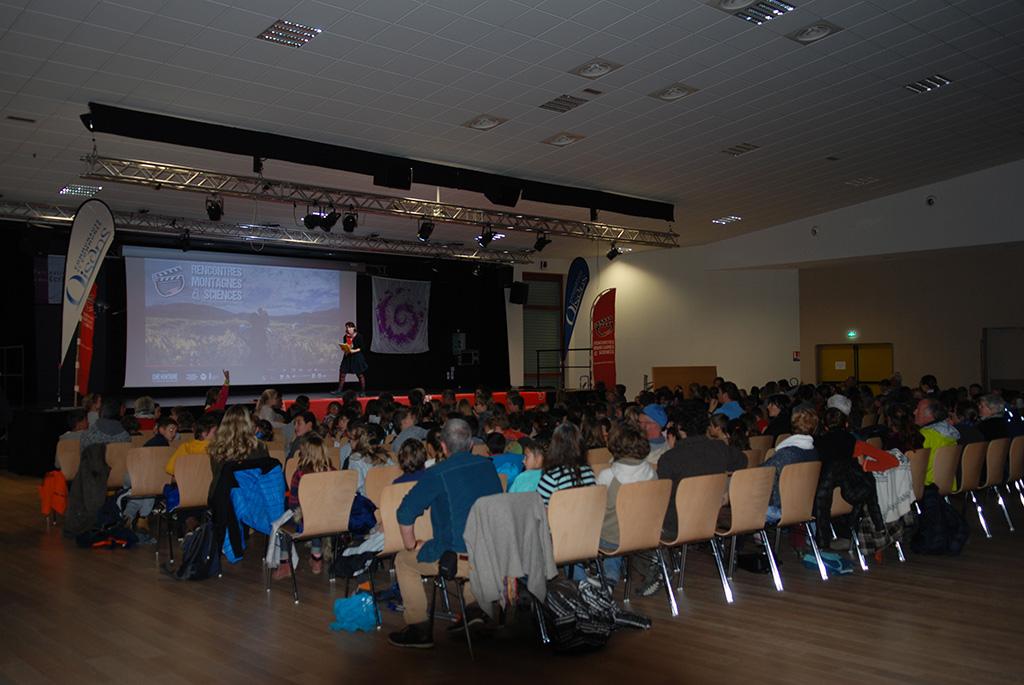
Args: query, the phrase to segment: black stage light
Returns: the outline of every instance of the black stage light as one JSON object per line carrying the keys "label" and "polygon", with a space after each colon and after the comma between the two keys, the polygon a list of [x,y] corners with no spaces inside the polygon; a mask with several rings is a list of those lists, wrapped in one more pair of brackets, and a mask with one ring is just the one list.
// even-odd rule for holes
{"label": "black stage light", "polygon": [[417,234],[418,241],[425,242],[429,241],[435,226],[433,222],[425,218],[420,224]]}
{"label": "black stage light", "polygon": [[493,231],[491,225],[485,225],[480,235],[477,236],[476,241],[481,248],[485,248],[493,241],[494,237]]}
{"label": "black stage light", "polygon": [[622,253],[619,248],[613,244],[611,248],[606,255],[608,260],[613,260]]}
{"label": "black stage light", "polygon": [[224,209],[223,200],[215,195],[211,195],[206,201],[205,207],[207,215],[211,221],[218,221],[223,217]]}
{"label": "black stage light", "polygon": [[552,240],[546,237],[546,234],[542,233],[536,240],[533,247],[533,251],[539,252],[543,250],[547,245],[551,244]]}
{"label": "black stage light", "polygon": [[351,233],[355,230],[358,224],[358,217],[354,210],[354,207],[350,206],[342,219],[342,227],[344,232]]}
{"label": "black stage light", "polygon": [[321,227],[322,223],[322,218],[319,214],[313,213],[309,213],[303,217],[302,221],[307,230],[312,230]]}
{"label": "black stage light", "polygon": [[330,232],[337,223],[341,216],[337,211],[332,208],[330,212],[321,218],[320,226],[325,232]]}

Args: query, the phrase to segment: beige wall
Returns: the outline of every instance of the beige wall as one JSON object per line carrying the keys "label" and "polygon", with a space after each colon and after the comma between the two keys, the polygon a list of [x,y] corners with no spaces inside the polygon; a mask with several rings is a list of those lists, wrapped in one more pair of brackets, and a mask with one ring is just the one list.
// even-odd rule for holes
{"label": "beige wall", "polygon": [[815,344],[844,343],[846,330],[859,330],[859,343],[890,342],[894,344],[894,365],[908,384],[915,384],[924,373],[934,373],[942,385],[964,385],[981,380],[980,340],[983,327],[1024,326],[1021,279],[1024,262],[1024,244],[945,251],[919,256],[905,256],[799,270],[800,341],[802,351],[801,378],[815,380]]}

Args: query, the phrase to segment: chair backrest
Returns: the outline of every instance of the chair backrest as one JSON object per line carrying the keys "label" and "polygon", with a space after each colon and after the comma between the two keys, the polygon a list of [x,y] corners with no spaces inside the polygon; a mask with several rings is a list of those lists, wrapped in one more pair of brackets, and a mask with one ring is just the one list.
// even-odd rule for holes
{"label": "chair backrest", "polygon": [[498,476],[501,483],[502,492],[507,492],[508,488],[508,473],[499,473]]}
{"label": "chair backrest", "polygon": [[728,482],[728,476],[723,473],[684,478],[680,481],[676,490],[675,503],[678,525],[676,538],[665,544],[676,545],[686,544],[711,539],[714,535],[718,517]]}
{"label": "chair backrest", "polygon": [[769,434],[767,435],[761,435],[751,436],[749,439],[751,449],[756,450],[760,450],[764,452],[773,447],[775,443],[775,437]]}
{"label": "chair backrest", "polygon": [[1024,436],[1019,436],[1014,438],[1009,447],[1009,481],[1014,482],[1018,480],[1024,479]]}
{"label": "chair backrest", "polygon": [[870,437],[865,442],[870,445],[878,449],[882,449],[882,439],[879,437]]}
{"label": "chair backrest", "polygon": [[127,472],[127,456],[128,452],[131,447],[131,443],[107,443],[105,454],[106,461],[110,468],[107,484],[107,488],[121,488],[124,484],[124,479]]}
{"label": "chair backrest", "polygon": [[277,460],[282,466],[285,466],[287,454],[282,442],[281,444],[269,443],[267,446],[269,456]]}
{"label": "chair backrest", "polygon": [[910,460],[911,474],[915,500],[921,500],[924,492],[924,485],[930,454],[930,448],[922,448],[915,450],[908,451],[905,456]]}
{"label": "chair backrest", "polygon": [[592,467],[596,464],[608,464],[612,461],[610,450],[606,448],[592,448],[586,451],[587,463]]}
{"label": "chair backrest", "polygon": [[139,434],[141,435],[132,435],[130,443],[132,447],[142,447],[153,435]]}
{"label": "chair backrest", "polygon": [[660,545],[662,526],[671,495],[673,483],[667,479],[660,479],[624,484],[619,487],[615,504],[619,530],[619,543],[617,551],[623,553],[654,549]]}
{"label": "chair backrest", "polygon": [[781,507],[779,526],[785,526],[803,523],[812,519],[815,498],[821,470],[821,461],[812,461],[785,465],[782,470],[779,479],[779,488]]}
{"label": "chair backrest", "polygon": [[[405,496],[416,484],[412,482],[386,485],[381,492],[381,502],[378,510],[381,515],[381,529],[384,535],[383,550],[377,554],[383,556],[392,554],[402,551],[404,547],[397,518],[397,510]],[[415,535],[417,540],[430,540],[433,536],[429,509],[414,522]]]}
{"label": "chair backrest", "polygon": [[548,519],[552,537],[554,559],[556,564],[562,564],[596,558],[598,554],[598,547],[607,497],[607,486],[596,485],[559,490],[552,495],[548,508]]}
{"label": "chair backrest", "polygon": [[294,457],[292,459],[287,461],[284,465],[284,473],[286,488],[286,490],[290,490],[293,476],[298,467],[299,459]]}
{"label": "chair backrest", "polygon": [[212,480],[212,472],[209,455],[203,453],[182,455],[175,461],[175,479],[179,492],[180,508],[206,507]]}
{"label": "chair backrest", "polygon": [[56,455],[57,463],[66,480],[70,481],[74,479],[78,473],[81,457],[81,449],[80,440],[76,439],[57,440]]}
{"label": "chair backrest", "polygon": [[471,449],[471,453],[478,456],[488,457],[490,456],[490,452],[486,444],[474,444]]}
{"label": "chair backrest", "polygon": [[299,482],[299,502],[302,510],[303,522],[303,537],[347,532],[350,513],[358,485],[358,472],[351,470],[305,474]]}
{"label": "chair backrest", "polygon": [[367,473],[365,478],[364,489],[365,496],[369,499],[377,506],[381,507],[381,495],[384,488],[392,483],[403,474],[401,467],[394,465],[385,465],[370,468]]}
{"label": "chair backrest", "polygon": [[745,534],[762,530],[765,526],[766,515],[773,487],[776,470],[772,467],[760,467],[733,472],[729,486],[729,496],[731,512],[731,525],[727,535]]}
{"label": "chair backrest", "polygon": [[986,477],[985,482],[981,487],[988,488],[1004,482],[1004,474],[1006,470],[1006,464],[1009,452],[1010,442],[1009,438],[999,438],[989,442],[988,448],[986,454]]}
{"label": "chair backrest", "polygon": [[791,436],[791,433],[783,433],[778,436],[774,444],[776,447]]}
{"label": "chair backrest", "polygon": [[869,413],[871,412],[863,414],[861,422],[861,427],[864,428],[871,427],[877,425],[877,419],[878,417],[876,413]]}
{"label": "chair backrest", "polygon": [[834,518],[852,513],[853,511],[853,505],[851,504],[842,497],[840,488],[836,487],[833,491],[833,498],[831,510],[831,517]]}
{"label": "chair backrest", "polygon": [[954,444],[936,448],[931,456],[931,460],[933,464],[933,481],[938,488],[940,495],[945,496],[953,493],[953,485],[960,462],[961,455],[963,448],[959,445]]}
{"label": "chair backrest", "polygon": [[171,482],[171,476],[165,471],[165,466],[175,448],[169,447],[136,447],[129,450],[126,459],[126,466],[131,482],[132,497],[137,497],[163,494],[163,486]]}
{"label": "chair backrest", "polygon": [[[978,489],[981,485],[981,474],[984,467],[988,446],[988,442],[970,443],[963,447],[961,458],[961,475],[958,492],[964,492]],[[935,475],[936,483],[939,484],[938,463],[935,464]],[[936,450],[936,459],[941,450]],[[940,485],[940,493],[943,487]]]}
{"label": "chair backrest", "polygon": [[767,461],[774,455],[775,451],[776,451],[774,447],[771,448],[767,450],[761,463],[763,464],[763,463]]}
{"label": "chair backrest", "polygon": [[747,459],[747,468],[754,468],[760,466],[764,461],[766,450],[760,449],[751,449],[743,451]]}
{"label": "chair backrest", "polygon": [[594,474],[595,478],[603,471],[611,467],[611,463],[598,463],[592,465],[591,468]]}

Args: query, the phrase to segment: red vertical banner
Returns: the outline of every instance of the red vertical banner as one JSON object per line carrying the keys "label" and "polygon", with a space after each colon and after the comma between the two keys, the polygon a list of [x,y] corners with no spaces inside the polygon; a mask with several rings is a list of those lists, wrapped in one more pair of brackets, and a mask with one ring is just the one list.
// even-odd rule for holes
{"label": "red vertical banner", "polygon": [[616,383],[615,317],[615,288],[604,291],[596,297],[591,313],[593,381],[595,385],[599,382],[603,382],[606,388],[612,388]]}
{"label": "red vertical banner", "polygon": [[88,387],[93,351],[93,344],[95,325],[95,311],[96,285],[94,284],[90,291],[81,316],[76,364],[76,384],[75,391],[80,395],[88,394]]}

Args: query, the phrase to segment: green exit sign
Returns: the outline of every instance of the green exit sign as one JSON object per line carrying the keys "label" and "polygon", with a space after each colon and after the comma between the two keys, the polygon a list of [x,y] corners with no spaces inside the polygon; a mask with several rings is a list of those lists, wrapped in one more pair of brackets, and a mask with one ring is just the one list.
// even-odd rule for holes
{"label": "green exit sign", "polygon": [[858,331],[854,329],[851,329],[846,332],[846,337],[851,340],[856,339],[859,337]]}

